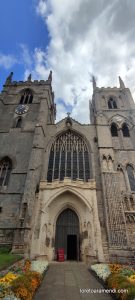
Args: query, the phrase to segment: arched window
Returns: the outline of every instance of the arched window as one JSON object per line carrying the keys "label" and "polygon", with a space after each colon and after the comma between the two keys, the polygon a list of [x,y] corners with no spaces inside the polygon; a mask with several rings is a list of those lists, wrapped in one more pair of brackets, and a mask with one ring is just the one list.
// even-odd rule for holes
{"label": "arched window", "polygon": [[125,122],[122,126],[122,132],[124,137],[130,137],[129,129],[126,123]]}
{"label": "arched window", "polygon": [[131,165],[127,165],[127,172],[130,185],[131,191],[135,191],[135,175],[133,167]]}
{"label": "arched window", "polygon": [[117,109],[117,104],[114,98],[112,97],[110,97],[108,101],[108,108],[111,109]]}
{"label": "arched window", "polygon": [[112,137],[117,137],[118,135],[118,131],[117,127],[115,123],[112,123],[111,128],[111,133]]}
{"label": "arched window", "polygon": [[7,186],[9,181],[11,170],[12,172],[12,164],[11,160],[7,157],[3,159],[0,162],[0,186]]}
{"label": "arched window", "polygon": [[20,116],[17,120],[16,124],[16,128],[21,128],[22,124],[22,118]]}
{"label": "arched window", "polygon": [[22,95],[20,100],[20,104],[31,104],[33,100],[33,95],[30,89],[28,89],[24,91],[23,95]]}
{"label": "arched window", "polygon": [[50,182],[55,179],[63,180],[65,178],[63,177],[68,177],[72,179],[72,180],[76,180],[78,178],[88,182],[90,178],[89,154],[87,146],[85,142],[81,136],[77,134],[70,130],[65,131],[63,134],[58,136],[52,145],[50,153],[48,168],[47,180]]}

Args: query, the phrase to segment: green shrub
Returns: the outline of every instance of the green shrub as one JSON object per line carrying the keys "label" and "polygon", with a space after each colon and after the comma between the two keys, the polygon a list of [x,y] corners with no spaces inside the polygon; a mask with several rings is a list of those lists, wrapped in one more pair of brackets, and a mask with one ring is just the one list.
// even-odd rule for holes
{"label": "green shrub", "polygon": [[124,299],[128,300],[132,300],[135,299],[135,285],[130,286],[128,287],[128,291],[127,298]]}
{"label": "green shrub", "polygon": [[135,299],[135,284],[130,282],[126,276],[119,273],[114,273],[110,274],[107,280],[108,286],[109,288],[119,290],[117,289],[126,290],[129,292],[121,293],[117,293],[117,295],[118,299],[125,300],[131,300]]}
{"label": "green shrub", "polygon": [[2,253],[6,254],[8,253],[13,249],[9,246],[2,246],[4,247],[0,247],[0,254],[4,254]]}
{"label": "green shrub", "polygon": [[118,273],[111,273],[107,279],[107,281],[109,288],[114,288],[118,289],[116,288],[121,288],[121,284],[123,284],[123,282],[127,281],[127,277]]}
{"label": "green shrub", "polygon": [[135,270],[126,268],[124,268],[120,270],[119,273],[121,275],[123,275],[128,277],[135,274]]}

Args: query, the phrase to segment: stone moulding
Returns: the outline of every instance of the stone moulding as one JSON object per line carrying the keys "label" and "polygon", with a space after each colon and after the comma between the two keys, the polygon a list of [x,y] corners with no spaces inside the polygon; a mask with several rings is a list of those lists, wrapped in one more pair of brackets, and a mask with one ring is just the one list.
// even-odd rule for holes
{"label": "stone moulding", "polygon": [[43,190],[47,188],[48,189],[53,189],[59,187],[59,188],[70,185],[70,187],[77,187],[85,189],[89,189],[93,190],[96,189],[96,183],[94,179],[92,179],[87,182],[85,182],[79,179],[75,181],[70,180],[72,179],[66,178],[63,181],[55,180],[54,181],[50,183],[46,181],[40,181],[40,190]]}

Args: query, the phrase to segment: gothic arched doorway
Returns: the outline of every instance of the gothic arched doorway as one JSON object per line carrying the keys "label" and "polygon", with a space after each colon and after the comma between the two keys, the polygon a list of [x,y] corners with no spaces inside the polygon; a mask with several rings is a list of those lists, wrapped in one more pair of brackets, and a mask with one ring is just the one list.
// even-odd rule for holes
{"label": "gothic arched doorway", "polygon": [[63,248],[64,250],[65,255],[65,259],[70,260],[79,260],[79,220],[77,215],[74,211],[69,208],[67,208],[59,215],[56,224],[56,231],[55,242],[55,246],[56,252],[59,248]]}

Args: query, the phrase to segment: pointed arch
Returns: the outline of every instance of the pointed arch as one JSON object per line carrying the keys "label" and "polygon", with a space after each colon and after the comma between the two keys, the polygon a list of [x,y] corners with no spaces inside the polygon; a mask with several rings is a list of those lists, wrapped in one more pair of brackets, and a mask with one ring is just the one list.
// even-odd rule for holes
{"label": "pointed arch", "polygon": [[107,156],[108,162],[109,160],[113,161],[112,156],[110,154]]}
{"label": "pointed arch", "polygon": [[57,136],[54,141],[51,147],[50,152],[47,179],[49,183],[55,179],[59,179],[60,181],[64,180],[64,177],[68,177],[72,179],[72,180],[76,180],[78,178],[87,181],[90,179],[90,170],[89,151],[86,143],[82,136],[79,134],[70,129],[68,129]]}
{"label": "pointed arch", "polygon": [[[57,217],[56,223],[61,224],[63,223],[63,219],[65,211],[66,212],[68,212],[68,214],[73,213],[71,214],[75,216],[75,217],[73,221],[75,221],[75,223],[79,223],[79,219],[77,214],[73,208],[69,207],[66,207],[61,210],[63,211],[60,211]],[[66,221],[68,221],[67,219]]]}
{"label": "pointed arch", "polygon": [[12,170],[12,162],[10,158],[8,157],[3,158],[0,162],[0,186],[7,186],[9,182],[10,175]]}
{"label": "pointed arch", "polygon": [[[70,187],[65,186],[62,188],[49,198],[49,199],[46,203],[45,208],[49,206],[54,201],[61,195],[66,193],[67,192],[68,192],[75,195],[76,196],[84,203],[89,211],[92,212],[93,208],[91,204],[90,203],[87,198],[78,191],[77,191],[72,187],[70,185]],[[77,211],[76,212],[77,214]]]}
{"label": "pointed arch", "polygon": [[118,137],[118,129],[116,124],[114,123],[112,123],[111,126],[111,133],[112,137]]}
{"label": "pointed arch", "polygon": [[130,137],[130,134],[129,129],[126,123],[123,123],[122,128],[123,137]]}
{"label": "pointed arch", "polygon": [[58,218],[61,213],[67,209],[71,209],[77,216],[80,224],[81,224],[81,217],[77,209],[72,203],[68,202],[67,202],[63,204],[61,204],[63,205],[59,207],[59,209],[56,214],[54,218],[54,224],[56,227],[56,223]]}

